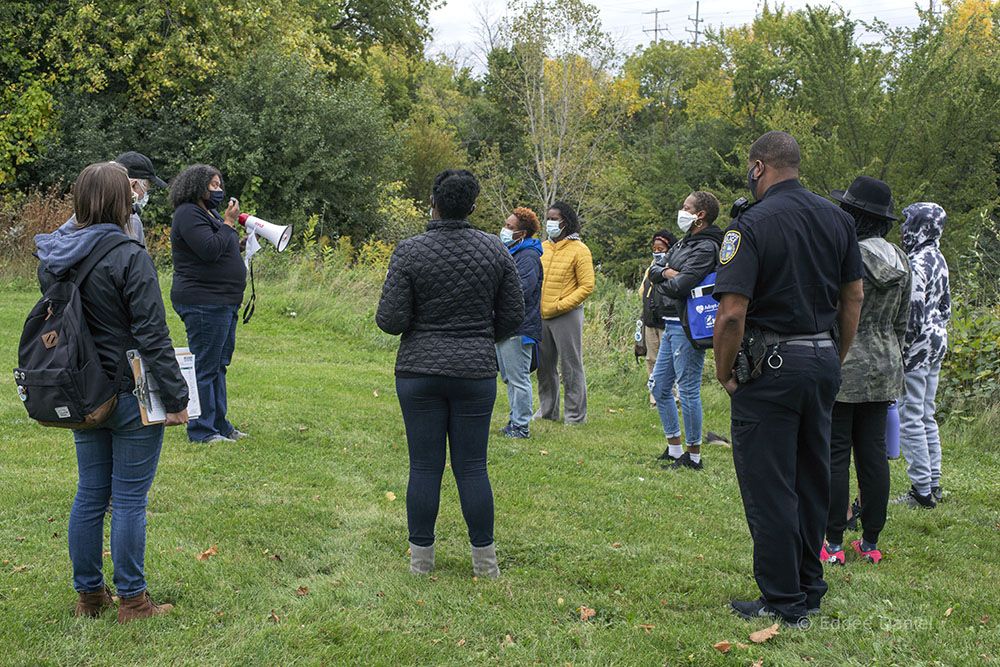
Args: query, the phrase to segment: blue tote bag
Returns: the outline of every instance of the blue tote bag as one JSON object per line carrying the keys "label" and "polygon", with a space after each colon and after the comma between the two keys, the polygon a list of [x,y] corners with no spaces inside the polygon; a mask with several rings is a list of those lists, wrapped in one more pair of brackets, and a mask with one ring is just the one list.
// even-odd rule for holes
{"label": "blue tote bag", "polygon": [[697,286],[692,289],[682,312],[681,322],[686,333],[696,349],[708,349],[713,347],[714,327],[719,303],[712,297],[716,278],[716,272],[711,272]]}

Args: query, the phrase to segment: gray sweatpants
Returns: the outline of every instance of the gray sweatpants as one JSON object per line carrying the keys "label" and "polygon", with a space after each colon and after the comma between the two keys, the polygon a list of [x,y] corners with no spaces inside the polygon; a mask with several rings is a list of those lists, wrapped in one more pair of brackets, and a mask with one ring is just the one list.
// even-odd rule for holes
{"label": "gray sweatpants", "polygon": [[923,495],[928,494],[932,486],[939,486],[942,456],[938,425],[935,419],[935,399],[941,364],[937,362],[905,373],[905,393],[897,402],[900,425],[900,450],[908,464],[907,473],[918,492]]}
{"label": "gray sweatpants", "polygon": [[582,359],[582,336],[584,320],[584,310],[582,305],[567,313],[550,319],[542,319],[542,339],[539,346],[538,384],[540,408],[533,417],[560,421],[560,403],[559,392],[560,370],[565,396],[565,423],[585,423],[587,407],[586,381]]}

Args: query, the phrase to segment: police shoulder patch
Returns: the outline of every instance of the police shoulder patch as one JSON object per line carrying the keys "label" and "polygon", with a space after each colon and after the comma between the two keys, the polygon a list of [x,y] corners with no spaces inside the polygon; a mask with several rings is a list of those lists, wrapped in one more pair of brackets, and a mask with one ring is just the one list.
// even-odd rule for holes
{"label": "police shoulder patch", "polygon": [[728,231],[725,235],[720,248],[719,259],[721,264],[726,264],[735,257],[740,245],[741,236],[739,231]]}

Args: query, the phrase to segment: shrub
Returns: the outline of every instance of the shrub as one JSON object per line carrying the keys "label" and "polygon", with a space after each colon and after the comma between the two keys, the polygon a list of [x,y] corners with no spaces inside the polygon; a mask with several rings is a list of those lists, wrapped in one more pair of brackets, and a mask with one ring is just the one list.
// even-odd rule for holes
{"label": "shrub", "polygon": [[52,232],[73,215],[73,204],[71,195],[64,192],[60,182],[45,189],[36,188],[23,195],[11,199],[0,205],[0,266],[12,274],[29,276],[33,275],[37,262],[31,255],[36,249],[34,242],[35,235]]}
{"label": "shrub", "polygon": [[986,406],[995,405],[1000,398],[1000,306],[984,307],[972,307],[958,300],[955,305],[948,330],[949,342],[948,351],[943,361],[938,394],[938,410],[944,416],[973,416]]}

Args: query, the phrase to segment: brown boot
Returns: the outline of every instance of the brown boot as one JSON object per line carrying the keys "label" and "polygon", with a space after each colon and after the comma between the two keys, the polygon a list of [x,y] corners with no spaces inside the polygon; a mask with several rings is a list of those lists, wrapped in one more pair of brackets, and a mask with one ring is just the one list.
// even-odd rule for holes
{"label": "brown boot", "polygon": [[165,614],[169,612],[173,609],[173,605],[169,604],[157,604],[153,602],[147,591],[143,591],[140,595],[129,598],[119,597],[119,608],[117,622],[123,624],[139,618],[147,618],[152,616]]}
{"label": "brown boot", "polygon": [[113,601],[110,589],[106,583],[103,588],[96,591],[88,592],[80,592],[78,601],[75,608],[74,615],[78,617],[82,616],[91,617],[99,616],[105,608],[112,606]]}

